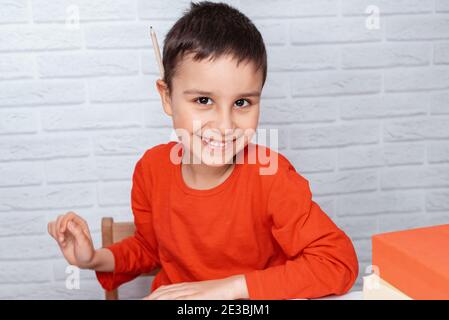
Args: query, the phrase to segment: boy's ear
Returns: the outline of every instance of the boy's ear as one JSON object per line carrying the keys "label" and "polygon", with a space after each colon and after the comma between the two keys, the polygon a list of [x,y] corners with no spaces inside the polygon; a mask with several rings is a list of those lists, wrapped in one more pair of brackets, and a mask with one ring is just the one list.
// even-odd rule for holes
{"label": "boy's ear", "polygon": [[163,107],[164,111],[167,115],[172,116],[173,112],[172,113],[172,108],[170,95],[168,87],[165,81],[158,79],[156,82],[156,86],[159,93],[160,94]]}

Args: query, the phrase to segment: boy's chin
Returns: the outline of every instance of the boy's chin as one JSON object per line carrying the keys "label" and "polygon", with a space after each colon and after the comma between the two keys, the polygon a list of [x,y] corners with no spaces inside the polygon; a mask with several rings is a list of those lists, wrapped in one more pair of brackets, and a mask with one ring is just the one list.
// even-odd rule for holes
{"label": "boy's chin", "polygon": [[194,151],[191,155],[192,162],[191,163],[195,164],[199,164],[206,165],[212,167],[222,167],[226,165],[232,164],[234,161],[235,152],[220,153],[214,154],[216,153],[211,153],[204,149],[200,150],[202,151],[198,150]]}
{"label": "boy's chin", "polygon": [[[203,146],[200,148],[195,149],[191,147],[186,151],[190,153],[190,164],[201,164],[206,165],[212,167],[221,167],[235,163],[235,158],[237,154],[243,150],[245,146],[243,140],[237,144],[237,149],[231,150],[230,149],[221,152],[211,151]],[[189,160],[186,161],[189,162]]]}
{"label": "boy's chin", "polygon": [[232,161],[231,161],[227,163],[223,162],[221,163],[213,162],[209,162],[203,161],[203,164],[209,167],[220,168],[218,167],[223,167],[223,166],[232,164]]}
{"label": "boy's chin", "polygon": [[203,164],[212,167],[220,167],[234,163],[233,162],[233,154],[230,155],[225,157],[224,155],[220,155],[212,156],[203,154],[201,159]]}

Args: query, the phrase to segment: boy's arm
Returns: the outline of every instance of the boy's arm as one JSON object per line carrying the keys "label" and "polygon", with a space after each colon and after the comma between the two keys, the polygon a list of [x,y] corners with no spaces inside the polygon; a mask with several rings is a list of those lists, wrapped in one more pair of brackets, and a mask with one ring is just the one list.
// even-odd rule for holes
{"label": "boy's arm", "polygon": [[131,194],[131,200],[132,208],[136,230],[134,235],[107,247],[96,251],[96,260],[94,264],[97,278],[104,289],[108,290],[112,290],[124,283],[132,280],[141,274],[150,272],[160,264],[157,247],[157,243],[154,232],[152,218],[152,211],[150,201],[149,184],[148,180],[144,180],[143,157],[136,164],[133,176],[133,184]]}
{"label": "boy's arm", "polygon": [[245,277],[250,299],[275,299],[314,298],[334,294],[344,294],[352,287],[358,274],[358,263],[356,254],[351,241],[343,231],[339,229],[312,199],[308,181],[301,176],[291,167],[283,169],[275,179],[268,202],[268,213],[272,219],[272,234],[282,248],[288,259],[285,264],[245,273]]}
{"label": "boy's arm", "polygon": [[101,248],[96,250],[92,261],[91,265],[86,268],[101,272],[110,272],[114,271],[115,267],[114,257],[112,251],[106,248]]}

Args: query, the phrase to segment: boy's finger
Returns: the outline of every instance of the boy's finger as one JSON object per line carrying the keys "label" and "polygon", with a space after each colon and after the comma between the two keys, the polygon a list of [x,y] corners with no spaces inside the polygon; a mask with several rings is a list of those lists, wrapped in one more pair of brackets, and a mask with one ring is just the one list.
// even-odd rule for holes
{"label": "boy's finger", "polygon": [[76,242],[79,244],[87,240],[87,238],[80,225],[78,225],[75,221],[71,220],[72,221],[69,221],[67,225],[67,229],[72,233],[74,237]]}
{"label": "boy's finger", "polygon": [[49,222],[47,226],[48,232],[56,241],[55,228],[55,221],[50,221],[52,222]]}
{"label": "boy's finger", "polygon": [[79,216],[75,214],[69,219],[65,220],[61,223],[62,227],[61,227],[64,231],[64,233],[67,229],[67,226],[68,222],[72,221],[79,225],[82,230],[88,239],[92,239],[91,238],[88,225],[86,221],[82,218]]}
{"label": "boy's finger", "polygon": [[57,218],[55,226],[55,234],[58,240],[61,241],[63,240],[63,235],[60,231],[60,224],[62,220],[64,217],[64,215],[59,215]]}
{"label": "boy's finger", "polygon": [[69,212],[65,214],[60,224],[59,228],[61,233],[64,233],[66,229],[67,222],[73,219],[77,216],[74,212]]}
{"label": "boy's finger", "polygon": [[87,221],[86,221],[82,218],[78,216],[79,221],[78,222],[80,225],[87,238],[91,240],[91,238],[89,229]]}
{"label": "boy's finger", "polygon": [[63,220],[60,227],[61,228],[61,232],[65,232],[65,231],[67,227],[67,223],[72,220],[73,220],[77,223],[83,228],[81,229],[87,229],[88,231],[88,226],[86,221],[83,218],[76,214],[72,212],[69,212]]}
{"label": "boy's finger", "polygon": [[49,225],[47,226],[49,234],[54,238],[59,246],[63,248],[64,246],[65,248],[65,241],[63,241],[61,242],[58,238],[56,234],[56,223],[57,222],[53,221],[47,224]]}

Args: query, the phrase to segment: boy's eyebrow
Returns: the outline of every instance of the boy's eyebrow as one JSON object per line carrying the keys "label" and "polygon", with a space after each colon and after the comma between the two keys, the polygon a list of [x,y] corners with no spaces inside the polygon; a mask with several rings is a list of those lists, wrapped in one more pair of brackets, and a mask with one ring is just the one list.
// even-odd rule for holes
{"label": "boy's eyebrow", "polygon": [[[187,94],[194,94],[207,95],[211,96],[214,94],[211,92],[195,89],[188,89],[190,90],[186,90],[182,93]],[[249,97],[250,96],[258,97],[262,94],[261,93],[257,91],[255,91],[251,92],[238,94],[238,96],[245,96]]]}

